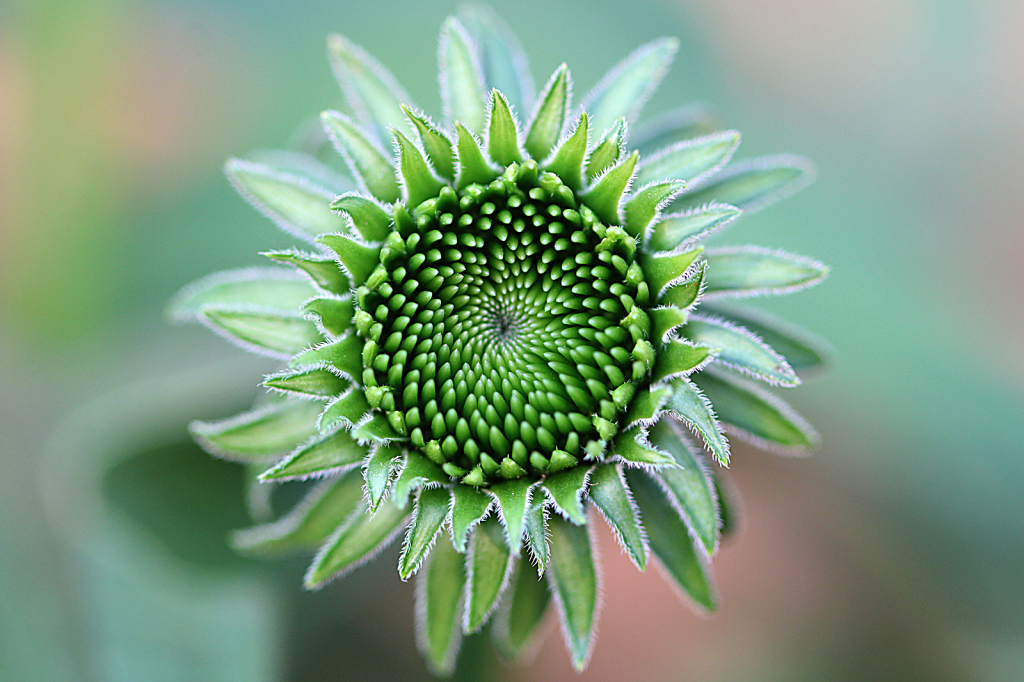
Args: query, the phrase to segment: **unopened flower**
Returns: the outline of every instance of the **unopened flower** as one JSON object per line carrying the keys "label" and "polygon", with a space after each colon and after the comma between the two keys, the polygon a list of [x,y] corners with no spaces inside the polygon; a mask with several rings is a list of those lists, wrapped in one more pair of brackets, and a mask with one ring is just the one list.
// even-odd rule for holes
{"label": "unopened flower", "polygon": [[451,672],[462,636],[488,624],[501,651],[513,657],[523,651],[553,600],[573,665],[585,668],[592,646],[599,588],[592,547],[596,508],[641,571],[652,552],[671,578],[701,610],[717,606],[708,566],[730,517],[711,459],[725,467],[731,454],[722,427],[757,444],[786,449],[806,448],[816,441],[815,431],[763,385],[790,387],[822,359],[812,340],[770,317],[722,303],[737,298],[787,293],[820,281],[828,270],[814,260],[753,246],[704,249],[702,241],[739,217],[794,191],[811,179],[807,162],[784,155],[728,165],[740,133],[717,130],[699,109],[679,109],[626,134],[676,53],[676,40],[659,39],[634,51],[576,105],[568,66],[559,66],[536,96],[518,43],[489,11],[476,8],[443,24],[439,50],[443,115],[438,123],[418,109],[386,69],[345,37],[331,36],[328,53],[352,114],[324,111],[322,128],[348,168],[347,177],[309,153],[265,152],[227,162],[227,173],[241,195],[310,249],[265,253],[282,265],[219,273],[186,288],[170,308],[176,320],[198,320],[237,344],[288,363],[263,382],[272,391],[255,409],[224,421],[194,423],[193,434],[210,453],[257,467],[265,484],[317,479],[294,510],[277,521],[237,532],[236,546],[254,552],[318,549],[305,582],[313,590],[368,560],[400,534],[404,538],[398,569],[403,580],[417,575],[419,645],[436,673]]}

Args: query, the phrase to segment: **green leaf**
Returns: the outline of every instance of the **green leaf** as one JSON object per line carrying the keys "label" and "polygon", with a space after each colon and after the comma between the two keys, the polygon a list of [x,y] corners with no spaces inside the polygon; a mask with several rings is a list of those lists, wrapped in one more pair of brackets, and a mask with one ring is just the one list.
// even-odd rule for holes
{"label": "green leaf", "polygon": [[373,515],[367,511],[365,502],[361,501],[345,521],[320,549],[306,574],[304,582],[306,589],[318,589],[331,580],[340,577],[371,559],[394,539],[408,515],[407,511],[386,501]]}
{"label": "green leaf", "polygon": [[725,479],[721,472],[712,470],[712,479],[719,507],[720,537],[725,538],[735,533],[738,523],[738,500],[734,489]]}
{"label": "green leaf", "polygon": [[564,128],[571,98],[571,79],[568,67],[564,62],[553,73],[544,89],[530,123],[524,145],[530,156],[539,162],[546,158],[558,142]]}
{"label": "green leaf", "polygon": [[671,454],[678,466],[664,468],[655,475],[661,480],[670,500],[685,522],[692,535],[699,543],[698,547],[708,558],[717,550],[719,523],[717,497],[709,472],[703,461],[675,431],[671,424],[662,422],[651,430],[651,441]]}
{"label": "green leaf", "polygon": [[709,450],[718,462],[724,466],[728,466],[730,454],[729,447],[708,398],[688,379],[680,379],[673,382],[673,395],[666,404],[666,409],[688,423],[701,437]]}
{"label": "green leaf", "polygon": [[230,158],[225,165],[225,172],[235,188],[248,202],[290,234],[308,241],[322,233],[336,231],[344,227],[343,219],[331,212],[329,205],[337,192],[308,178],[264,164],[235,158]]}
{"label": "green leaf", "polygon": [[577,191],[581,189],[583,181],[582,176],[583,163],[586,157],[588,142],[588,118],[586,113],[582,113],[574,131],[559,147],[555,153],[552,161],[546,165],[545,169],[558,175],[565,185]]}
{"label": "green leaf", "polygon": [[653,252],[673,250],[688,242],[694,242],[707,237],[715,231],[737,218],[742,213],[740,209],[723,204],[712,203],[698,207],[678,213],[663,215],[650,232],[647,248]]}
{"label": "green leaf", "polygon": [[589,658],[596,619],[596,610],[598,594],[598,577],[594,564],[588,531],[585,526],[576,526],[556,516],[551,519],[551,560],[548,569],[548,580],[560,614],[564,639],[575,670],[579,673],[585,668]]}
{"label": "green leaf", "polygon": [[448,17],[442,25],[439,49],[439,67],[442,103],[446,120],[453,123],[459,121],[472,131],[479,132],[484,129],[486,114],[486,92],[477,50],[475,45],[460,22],[453,17]]}
{"label": "green leaf", "polygon": [[715,305],[707,309],[724,319],[740,325],[755,333],[772,348],[783,356],[798,374],[818,368],[828,363],[830,352],[828,344],[816,336],[785,321],[758,310],[733,306],[724,307]]}
{"label": "green leaf", "polygon": [[604,130],[612,125],[620,116],[630,121],[635,120],[646,101],[657,88],[668,69],[678,48],[678,40],[671,38],[662,38],[641,46],[607,73],[583,100],[583,108],[590,112],[595,130]]}
{"label": "green leaf", "polygon": [[361,183],[361,187],[381,201],[388,203],[396,201],[400,198],[400,191],[393,164],[387,154],[368,138],[362,130],[344,114],[328,110],[320,115],[325,130],[337,150],[343,157],[349,166],[354,177]]}
{"label": "green leaf", "polygon": [[436,197],[441,188],[444,184],[434,176],[418,148],[401,132],[394,130],[393,134],[399,149],[399,166],[403,181],[405,200],[409,206],[414,207],[430,198]]}
{"label": "green leaf", "polygon": [[363,49],[341,35],[333,34],[328,37],[328,53],[335,76],[342,88],[346,99],[364,125],[374,129],[381,140],[388,139],[388,127],[399,127],[405,123],[401,104],[412,105],[412,100],[389,71]]}
{"label": "green leaf", "polygon": [[363,472],[367,497],[371,513],[376,511],[387,493],[393,480],[396,467],[396,461],[402,454],[400,449],[377,444],[367,456],[363,463]]}
{"label": "green leaf", "polygon": [[700,295],[706,287],[707,267],[707,261],[698,263],[693,273],[677,284],[663,291],[659,304],[663,306],[672,306],[686,311],[695,305]]}
{"label": "green leaf", "polygon": [[524,519],[531,496],[533,482],[527,478],[521,478],[491,485],[487,491],[497,502],[500,519],[505,530],[508,546],[514,556],[518,556],[522,540]]}
{"label": "green leaf", "polygon": [[351,296],[346,296],[341,298],[318,297],[306,302],[301,309],[314,321],[324,335],[330,337],[341,337],[353,329],[353,320],[355,312],[354,302]]}
{"label": "green leaf", "polygon": [[684,180],[691,184],[699,182],[702,178],[719,170],[728,162],[740,143],[740,132],[733,130],[727,130],[696,138],[679,142],[645,159],[638,172],[638,182],[652,182],[670,178]]}
{"label": "green leaf", "polygon": [[701,245],[696,248],[685,252],[675,254],[653,255],[641,254],[640,261],[647,283],[656,300],[665,289],[680,281],[686,273],[688,269],[705,250]]}
{"label": "green leaf", "polygon": [[295,370],[289,370],[267,376],[264,381],[264,386],[283,392],[300,396],[320,398],[330,398],[343,392],[350,384],[349,380],[339,375],[338,371],[326,366],[314,366]]}
{"label": "green leaf", "polygon": [[355,189],[354,183],[350,178],[319,160],[314,153],[299,151],[272,149],[259,149],[251,151],[244,156],[245,160],[257,163],[300,178],[337,195]]}
{"label": "green leaf", "polygon": [[648,119],[634,128],[630,135],[632,146],[640,151],[643,157],[658,153],[661,149],[681,140],[686,140],[709,134],[722,128],[715,113],[707,104],[699,103],[675,108]]}
{"label": "green leaf", "polygon": [[362,389],[354,387],[337,398],[331,401],[323,411],[318,421],[318,427],[321,432],[325,432],[337,425],[347,423],[346,429],[358,423],[370,409]]}
{"label": "green leaf", "polygon": [[381,247],[362,243],[349,235],[341,234],[328,234],[319,236],[318,241],[334,251],[338,257],[340,263],[352,282],[354,286],[362,285],[378,265]]}
{"label": "green leaf", "polygon": [[507,102],[500,92],[494,90],[491,94],[491,104],[489,112],[488,139],[488,154],[492,159],[504,168],[514,162],[522,162],[522,157],[519,147],[519,133],[517,123],[510,110]]}
{"label": "green leaf", "polygon": [[417,571],[424,558],[429,554],[448,514],[449,490],[441,488],[422,489],[417,498],[413,518],[409,526],[398,566],[399,573],[403,580],[407,580]]}
{"label": "green leaf", "polygon": [[361,356],[363,344],[362,339],[353,332],[337,340],[317,346],[297,356],[289,363],[291,367],[298,367],[323,363],[329,364],[355,381],[361,376],[362,366],[362,360]]}
{"label": "green leaf", "polygon": [[272,458],[290,452],[316,433],[315,424],[321,405],[310,401],[282,401],[249,411],[224,420],[208,422],[195,421],[190,424],[189,429],[192,436],[209,453],[222,458],[243,462]]}
{"label": "green leaf", "polygon": [[656,344],[666,343],[672,333],[681,326],[685,324],[688,319],[688,314],[684,309],[670,306],[652,309],[648,311],[651,318],[652,329],[651,334],[652,341]]}
{"label": "green leaf", "polygon": [[515,572],[508,592],[502,601],[496,614],[492,631],[494,642],[500,654],[511,660],[515,660],[522,656],[533,644],[550,602],[550,593],[544,580],[538,577],[532,569],[521,560]]}
{"label": "green leaf", "polygon": [[404,464],[392,488],[391,495],[394,502],[401,507],[406,505],[410,492],[418,489],[433,488],[450,485],[450,479],[435,463],[417,452],[406,452]]}
{"label": "green leaf", "polygon": [[492,498],[478,489],[464,485],[454,485],[452,492],[452,510],[451,533],[454,548],[461,553],[466,552],[466,542],[474,527],[484,519],[493,504]]}
{"label": "green leaf", "polygon": [[297,312],[305,301],[317,293],[315,289],[300,273],[281,267],[253,267],[215,273],[190,284],[179,292],[167,307],[167,315],[171,321],[178,323],[202,321],[202,311],[208,307],[249,309],[256,308],[293,312]]}
{"label": "green leaf", "polygon": [[332,210],[341,211],[348,215],[357,231],[368,241],[383,241],[391,231],[391,216],[386,210],[373,200],[356,193],[347,193],[336,198],[331,204]]}
{"label": "green leaf", "polygon": [[821,282],[828,274],[830,268],[814,260],[777,250],[771,250],[761,247],[746,246],[719,248],[707,251],[706,258],[709,266],[706,293],[708,297],[715,296],[743,297],[788,294]]}
{"label": "green leaf", "polygon": [[454,154],[451,141],[445,133],[441,130],[424,114],[414,111],[403,105],[403,111],[416,128],[425,152],[434,170],[444,178],[450,181],[455,180],[455,173]]}
{"label": "green leaf", "polygon": [[[587,160],[586,174],[588,182],[592,182],[606,170],[619,161],[625,148],[626,123],[624,118],[619,118],[614,125],[606,131],[600,141],[595,147]],[[594,127],[595,132],[602,129]]]}
{"label": "green leaf", "polygon": [[457,147],[459,159],[459,169],[456,183],[457,189],[463,189],[472,184],[487,184],[499,175],[485,159],[475,135],[464,127],[461,123],[456,122],[455,126],[457,134]]}
{"label": "green leaf", "polygon": [[543,495],[539,495],[529,503],[524,522],[526,543],[534,560],[539,576],[543,576],[550,556],[547,535],[547,505]]}
{"label": "green leaf", "polygon": [[625,226],[626,231],[632,236],[637,237],[644,235],[647,229],[656,218],[661,208],[670,201],[673,196],[685,187],[685,182],[674,180],[649,185],[640,189],[627,201],[624,208]]}
{"label": "green leaf", "polygon": [[817,445],[821,439],[814,429],[784,401],[761,387],[737,377],[727,375],[723,372],[716,371],[712,373],[701,373],[698,384],[715,406],[721,420],[740,436],[765,449],[795,453]]}
{"label": "green leaf", "polygon": [[298,312],[287,313],[282,311],[255,309],[231,309],[208,306],[201,313],[200,320],[214,331],[243,348],[257,353],[285,359],[313,345],[323,341],[323,337],[314,323],[306,319]]}
{"label": "green leaf", "polygon": [[800,380],[785,359],[750,331],[736,324],[714,316],[694,315],[687,324],[684,333],[688,339],[721,349],[714,361],[730,366],[741,372],[763,380],[772,385],[795,386],[800,385]]}
{"label": "green leaf", "polygon": [[319,287],[336,294],[343,294],[349,291],[351,286],[347,277],[341,270],[334,259],[319,255],[307,253],[295,250],[281,251],[261,252],[261,254],[279,262],[287,263],[306,273]]}
{"label": "green leaf", "polygon": [[609,457],[620,457],[627,466],[637,466],[652,467],[672,465],[674,461],[669,455],[658,450],[646,442],[646,435],[640,428],[634,428],[622,432],[617,436],[609,451]]}
{"label": "green leaf", "polygon": [[362,498],[361,479],[356,471],[346,475],[319,483],[310,490],[299,504],[286,515],[276,522],[235,531],[230,540],[232,547],[239,551],[257,553],[275,553],[314,550],[356,509]]}
{"label": "green leaf", "polygon": [[662,386],[660,387],[649,387],[638,392],[630,404],[625,421],[626,429],[639,425],[649,425],[658,419],[665,403],[673,391],[668,387]]}
{"label": "green leaf", "polygon": [[490,517],[481,523],[473,534],[471,553],[468,560],[469,570],[466,607],[463,626],[463,631],[468,634],[479,630],[487,621],[508,583],[514,560],[503,537],[503,531],[497,519]]}
{"label": "green leaf", "polygon": [[646,472],[638,470],[626,470],[626,477],[640,511],[643,525],[646,530],[650,547],[672,581],[703,611],[715,611],[718,601],[708,567],[695,550],[685,524],[668,500],[665,494]]}
{"label": "green leaf", "polygon": [[608,225],[620,225],[619,207],[624,193],[630,184],[639,155],[635,151],[625,159],[601,176],[590,189],[585,192],[581,198],[594,212],[598,219]]}
{"label": "green leaf", "polygon": [[365,443],[384,443],[389,442],[398,437],[389,423],[384,414],[376,412],[368,419],[357,425],[352,431],[353,436],[359,441]]}
{"label": "green leaf", "polygon": [[593,467],[578,465],[567,470],[549,475],[544,479],[542,486],[554,503],[556,509],[566,518],[578,525],[584,525],[587,521],[586,510],[582,502],[582,498],[586,491],[589,477]]}
{"label": "green leaf", "polygon": [[598,466],[592,474],[588,494],[590,498],[609,524],[620,544],[637,567],[641,570],[645,570],[647,558],[647,543],[637,509],[624,478],[621,465],[607,463]]}
{"label": "green leaf", "polygon": [[432,672],[437,676],[448,677],[454,670],[462,635],[459,621],[466,576],[464,557],[442,541],[430,554],[423,569],[419,573],[416,586],[417,620],[417,646],[425,657]]}
{"label": "green leaf", "polygon": [[360,465],[367,455],[366,447],[358,444],[345,430],[340,428],[330,433],[317,437],[294,450],[287,458],[260,476],[259,481],[301,480],[312,477],[335,474]]}
{"label": "green leaf", "polygon": [[481,65],[486,86],[501,91],[512,105],[522,112],[532,106],[534,95],[534,84],[529,70],[527,57],[520,43],[506,24],[486,5],[462,5],[459,11],[459,18],[479,48]]}
{"label": "green leaf", "polygon": [[789,155],[780,155],[742,161],[734,164],[720,172],[702,187],[696,187],[679,198],[676,203],[683,206],[697,206],[713,202],[725,203],[739,208],[748,213],[752,213],[794,193],[811,183],[814,178],[813,166],[806,158]]}

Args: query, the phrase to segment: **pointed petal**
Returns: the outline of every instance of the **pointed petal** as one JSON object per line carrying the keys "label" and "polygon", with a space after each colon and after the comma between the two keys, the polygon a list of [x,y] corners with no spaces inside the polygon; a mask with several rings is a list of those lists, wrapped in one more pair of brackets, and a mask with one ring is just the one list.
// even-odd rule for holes
{"label": "pointed petal", "polygon": [[438,56],[443,109],[446,120],[451,124],[457,121],[462,122],[470,131],[479,132],[484,129],[486,117],[486,92],[477,47],[459,21],[453,17],[449,17],[442,25]]}
{"label": "pointed petal", "polygon": [[548,581],[559,611],[563,635],[574,668],[579,672],[585,668],[589,659],[597,617],[597,608],[599,580],[593,557],[587,526],[576,526],[557,516],[551,519],[551,537],[552,553],[548,573]]}
{"label": "pointed petal", "polygon": [[693,273],[678,283],[664,290],[658,303],[664,306],[671,306],[686,311],[691,309],[696,303],[704,292],[706,287],[708,264],[704,260],[696,265]]}
{"label": "pointed petal", "polygon": [[638,149],[644,157],[655,153],[659,150],[676,142],[709,134],[721,128],[717,115],[710,106],[704,103],[699,103],[675,108],[648,119],[634,128],[630,135],[632,147]]}
{"label": "pointed petal", "polygon": [[678,328],[686,323],[689,314],[683,309],[671,306],[653,309],[649,311],[652,323],[651,339],[656,345],[668,342]]}
{"label": "pointed petal", "polygon": [[454,180],[455,176],[454,155],[452,143],[446,134],[436,126],[427,116],[403,106],[404,111],[417,130],[425,152],[434,170],[441,176],[450,181]]}
{"label": "pointed petal", "polygon": [[363,341],[354,334],[347,334],[344,338],[317,346],[297,356],[289,363],[291,367],[297,367],[321,364],[327,364],[335,368],[355,381],[359,379],[362,369],[361,357]]}
{"label": "pointed petal", "polygon": [[444,184],[435,177],[423,157],[420,151],[407,137],[397,130],[392,130],[393,134],[399,148],[400,170],[405,190],[405,200],[410,208],[417,206],[425,200],[436,197],[441,188]]}
{"label": "pointed petal", "polygon": [[590,498],[609,524],[621,546],[633,562],[641,571],[645,570],[648,550],[646,536],[640,522],[639,513],[623,474],[623,466],[607,463],[598,466],[591,477],[591,486],[588,492]]}
{"label": "pointed petal", "polygon": [[497,501],[500,518],[505,531],[508,545],[514,556],[518,556],[522,540],[524,519],[531,496],[533,482],[526,478],[521,478],[491,485],[486,491]]}
{"label": "pointed petal", "polygon": [[671,388],[664,386],[649,387],[638,392],[630,404],[625,421],[626,430],[637,426],[650,427],[659,417],[665,404],[672,392]]}
{"label": "pointed petal", "polygon": [[559,147],[552,161],[546,165],[545,169],[558,175],[564,184],[577,191],[581,188],[583,183],[582,174],[583,163],[586,157],[589,142],[588,133],[589,128],[587,115],[583,112],[574,131]]}
{"label": "pointed petal", "polygon": [[467,634],[478,631],[487,621],[508,584],[514,560],[503,537],[501,525],[495,517],[490,517],[478,526],[473,534],[472,547],[468,558],[469,574],[463,630]]}
{"label": "pointed petal", "polygon": [[308,570],[304,580],[305,589],[318,589],[331,580],[340,577],[371,559],[391,542],[400,530],[408,515],[408,511],[397,507],[389,502],[384,503],[374,514],[369,513],[364,502],[360,502],[356,508],[321,548]]}
{"label": "pointed petal", "polygon": [[550,556],[550,551],[548,542],[547,523],[548,514],[546,501],[542,495],[538,495],[531,502],[527,510],[525,521],[525,534],[526,542],[537,569],[538,576],[543,576]]}
{"label": "pointed petal", "polygon": [[659,298],[665,289],[680,281],[687,273],[688,269],[704,251],[704,247],[699,246],[692,250],[676,254],[672,253],[653,255],[641,253],[640,258],[640,264],[645,276],[646,281],[655,299]]}
{"label": "pointed petal", "polygon": [[303,305],[302,312],[317,325],[318,330],[327,338],[341,337],[352,329],[355,310],[351,295],[343,298],[334,298],[320,297],[312,299]]}
{"label": "pointed petal", "polygon": [[417,452],[406,452],[405,461],[391,491],[392,500],[399,506],[403,506],[407,503],[410,493],[419,489],[431,489],[449,485],[451,480],[435,463]]}
{"label": "pointed petal", "polygon": [[679,142],[644,159],[638,173],[638,182],[653,182],[668,178],[684,180],[691,185],[698,183],[705,177],[720,170],[731,158],[740,143],[740,132],[733,130],[728,130],[697,138]]}
{"label": "pointed petal", "polygon": [[583,108],[591,113],[595,130],[603,130],[612,125],[617,118],[624,117],[629,121],[635,120],[643,106],[657,87],[667,71],[678,48],[678,40],[671,38],[662,38],[641,46],[607,73],[598,84],[583,100]]}
{"label": "pointed petal", "polygon": [[812,259],[762,247],[746,246],[717,248],[707,252],[708,272],[706,296],[710,298],[719,296],[744,297],[788,294],[819,283],[827,277],[830,268]]}
{"label": "pointed petal", "polygon": [[676,250],[684,244],[704,239],[739,216],[743,212],[735,207],[723,204],[712,203],[681,212],[661,216],[650,231],[646,247],[652,252]]}
{"label": "pointed petal", "polygon": [[365,444],[376,443],[387,443],[398,437],[383,413],[377,412],[370,415],[364,416],[364,420],[353,428],[351,432],[354,438],[358,441]]}
{"label": "pointed petal", "polygon": [[287,312],[273,310],[224,308],[207,305],[199,316],[200,321],[217,333],[241,347],[252,352],[282,359],[286,359],[299,352],[322,341],[323,337],[314,323],[304,318],[299,311]]}
{"label": "pointed petal", "polygon": [[456,184],[457,189],[463,189],[471,184],[486,184],[498,177],[498,172],[493,169],[485,158],[474,135],[457,121],[455,125],[457,133],[457,147],[459,159],[459,169]]}
{"label": "pointed petal", "polygon": [[705,309],[723,318],[747,328],[783,356],[798,374],[817,369],[828,363],[832,351],[827,343],[815,335],[785,321],[762,311],[734,306],[714,306]]}
{"label": "pointed petal", "polygon": [[486,89],[496,88],[503,93],[511,105],[523,112],[533,106],[534,86],[526,54],[518,40],[506,24],[495,12],[485,5],[463,5],[459,12],[459,18],[478,46],[481,54],[481,63]]}
{"label": "pointed petal", "polygon": [[640,237],[646,233],[647,229],[656,219],[662,207],[669,203],[674,196],[685,187],[685,183],[679,180],[671,180],[650,185],[639,190],[626,202],[624,209],[624,227],[631,236]]}
{"label": "pointed petal", "polygon": [[254,267],[216,273],[200,279],[181,290],[168,305],[167,314],[171,321],[178,323],[201,321],[201,312],[208,307],[231,308],[260,308],[294,312],[298,310],[304,302],[317,292],[312,285],[301,275],[286,268],[274,267]]}
{"label": "pointed petal", "polygon": [[539,162],[546,158],[560,138],[564,127],[571,99],[572,82],[567,65],[563,63],[556,70],[549,80],[541,96],[536,109],[532,116],[524,146],[529,155]]}
{"label": "pointed petal", "polygon": [[650,445],[646,439],[646,434],[637,428],[624,431],[618,435],[609,450],[609,457],[619,457],[628,466],[654,467],[674,465],[674,461],[671,456]]}
{"label": "pointed petal", "polygon": [[309,478],[337,474],[360,465],[367,455],[367,447],[359,445],[344,429],[339,429],[326,435],[320,435],[298,447],[284,460],[261,475],[259,481],[305,480]]}
{"label": "pointed petal", "polygon": [[685,421],[703,440],[707,448],[721,465],[728,466],[730,454],[728,443],[722,433],[720,425],[712,409],[711,404],[698,387],[685,378],[673,382],[673,395],[666,404],[666,410]]}
{"label": "pointed petal", "polygon": [[466,578],[464,557],[442,541],[431,553],[417,578],[416,591],[417,615],[417,643],[420,651],[426,659],[431,670],[435,675],[446,677],[453,673],[462,636],[460,621],[463,595]]}
{"label": "pointed petal", "polygon": [[408,528],[405,542],[399,559],[398,570],[402,579],[406,580],[416,573],[425,557],[429,554],[441,530],[448,513],[449,491],[442,488],[422,489],[417,498],[412,520]]}
{"label": "pointed petal", "polygon": [[370,408],[361,389],[357,387],[353,387],[345,393],[329,403],[318,420],[318,427],[321,432],[325,432],[337,425],[344,424],[349,428],[360,422]]}
{"label": "pointed petal", "polygon": [[391,216],[386,210],[373,200],[355,193],[349,193],[337,197],[331,204],[331,210],[344,212],[351,220],[354,226],[366,241],[383,241],[391,230]]}
{"label": "pointed petal", "polygon": [[806,158],[789,155],[780,155],[742,161],[734,164],[714,176],[703,186],[691,186],[692,191],[684,194],[674,203],[682,207],[698,206],[713,201],[733,205],[748,213],[752,213],[791,195],[811,183],[814,178],[814,167]]}
{"label": "pointed petal", "polygon": [[292,370],[288,370],[267,376],[264,380],[264,386],[285,393],[308,398],[329,398],[341,393],[349,386],[351,382],[339,374],[334,368],[327,366],[315,366]]}
{"label": "pointed petal", "polygon": [[387,128],[405,125],[405,119],[401,110],[402,103],[413,107],[413,102],[390,72],[364,50],[343,36],[333,33],[328,39],[328,53],[335,76],[342,88],[346,99],[364,126],[374,130],[380,140],[388,140]]}
{"label": "pointed petal", "polygon": [[707,557],[713,555],[717,548],[719,533],[719,521],[717,497],[712,479],[704,461],[675,430],[669,422],[662,422],[650,432],[652,441],[671,454],[677,463],[677,467],[668,467],[659,471],[655,475],[660,481],[668,495],[669,499],[688,527],[698,549]]}
{"label": "pointed petal", "polygon": [[619,206],[625,193],[631,182],[639,155],[634,151],[631,155],[605,173],[581,198],[594,212],[599,219],[607,225],[616,225],[620,224]]}
{"label": "pointed petal", "polygon": [[551,498],[556,508],[565,518],[578,525],[584,525],[587,521],[586,510],[582,502],[583,496],[586,491],[592,467],[578,465],[567,470],[547,476],[541,485]]}
{"label": "pointed petal", "polygon": [[684,340],[671,340],[657,355],[652,376],[652,383],[687,376],[699,370],[716,355],[717,349],[702,345],[696,345]]}
{"label": "pointed petal", "polygon": [[496,90],[491,92],[491,104],[489,110],[488,139],[488,155],[503,168],[514,162],[522,162],[522,155],[519,148],[519,134],[518,125],[503,95]]}
{"label": "pointed petal", "polygon": [[516,570],[509,589],[496,614],[492,631],[494,642],[502,656],[514,661],[529,650],[537,637],[539,628],[543,620],[550,602],[550,593],[544,580],[536,575],[532,568],[520,561]]}
{"label": "pointed petal", "polygon": [[800,384],[800,379],[782,356],[747,329],[725,320],[714,316],[695,314],[684,328],[686,337],[696,342],[720,349],[714,361],[729,366],[741,372],[763,380],[770,384],[792,387]]}
{"label": "pointed petal", "polygon": [[383,202],[390,203],[398,200],[400,196],[398,182],[395,176],[395,168],[389,157],[353,122],[345,115],[335,111],[326,111],[321,114],[322,125],[336,149],[344,158],[355,178],[359,181],[361,188]]}
{"label": "pointed petal", "polygon": [[470,533],[485,517],[494,503],[491,497],[477,489],[466,485],[454,485],[452,492],[452,510],[451,533],[454,548],[461,553],[466,552],[466,543]]}
{"label": "pointed petal", "polygon": [[[587,160],[586,175],[588,181],[592,182],[606,170],[619,161],[625,148],[626,119],[619,118],[612,127],[605,131],[603,136],[591,153]],[[601,128],[593,127],[594,131],[599,132]]]}
{"label": "pointed petal", "polygon": [[261,254],[278,262],[286,263],[305,273],[317,286],[336,294],[343,294],[348,292],[351,285],[347,277],[340,269],[333,259],[326,257],[294,250],[282,251],[261,252]]}
{"label": "pointed petal", "polygon": [[339,233],[323,235],[317,240],[335,252],[341,265],[355,287],[364,283],[379,263],[380,246],[363,243],[351,236]]}

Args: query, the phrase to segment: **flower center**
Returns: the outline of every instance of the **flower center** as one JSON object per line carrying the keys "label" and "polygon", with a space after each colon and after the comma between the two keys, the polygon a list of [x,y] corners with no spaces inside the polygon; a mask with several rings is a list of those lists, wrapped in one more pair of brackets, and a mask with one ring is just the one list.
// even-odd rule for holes
{"label": "flower center", "polygon": [[619,227],[605,227],[554,175],[513,165],[491,185],[472,185],[457,193],[448,188],[407,215],[407,226],[400,219],[381,256],[382,265],[356,300],[377,322],[368,331],[364,349],[364,379],[370,404],[383,410],[396,430],[451,474],[475,485],[526,475],[537,476],[570,467],[588,455],[599,456],[645,371],[630,355],[635,339],[626,321],[641,278],[633,261],[634,242]]}

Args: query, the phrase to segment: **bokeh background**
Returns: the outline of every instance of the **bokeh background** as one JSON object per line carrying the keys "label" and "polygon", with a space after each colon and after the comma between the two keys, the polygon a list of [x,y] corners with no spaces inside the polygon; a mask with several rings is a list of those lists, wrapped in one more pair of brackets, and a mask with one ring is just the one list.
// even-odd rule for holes
{"label": "bokeh background", "polygon": [[[739,157],[789,150],[816,160],[817,184],[730,229],[724,242],[767,244],[818,257],[834,267],[829,281],[814,290],[764,304],[830,339],[837,353],[830,373],[786,396],[823,432],[824,446],[810,459],[787,459],[738,446],[731,475],[744,503],[740,530],[714,562],[724,606],[710,619],[691,614],[654,570],[639,575],[604,533],[604,604],[596,653],[585,675],[572,674],[554,623],[531,665],[505,666],[477,639],[468,641],[459,680],[1024,680],[1024,74],[1024,5],[1018,0],[520,0],[492,3],[522,38],[539,82],[565,59],[581,93],[634,46],[661,35],[679,35],[683,47],[648,115],[685,101],[713,101],[724,122],[745,132]],[[403,0],[0,0],[0,680],[26,680],[428,680],[414,647],[412,590],[394,572],[394,552],[316,595],[299,591],[302,559],[266,564],[235,557],[224,545],[225,534],[246,522],[244,472],[202,454],[184,438],[189,418],[226,416],[251,401],[266,363],[245,357],[203,330],[167,326],[163,305],[180,286],[213,270],[258,263],[257,251],[291,243],[235,195],[220,171],[225,156],[287,144],[298,123],[341,101],[323,52],[326,33],[341,30],[381,58],[422,105],[438,111],[434,56],[438,25],[456,3]]]}

